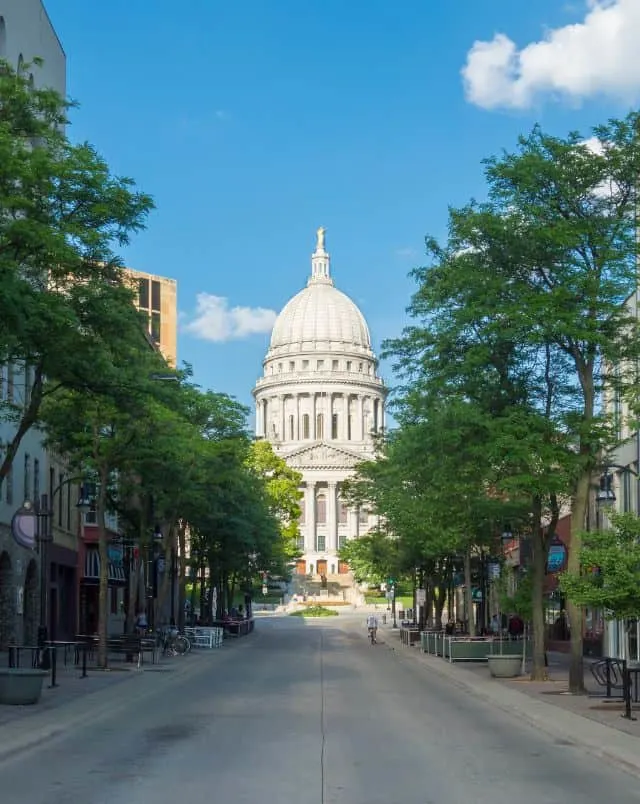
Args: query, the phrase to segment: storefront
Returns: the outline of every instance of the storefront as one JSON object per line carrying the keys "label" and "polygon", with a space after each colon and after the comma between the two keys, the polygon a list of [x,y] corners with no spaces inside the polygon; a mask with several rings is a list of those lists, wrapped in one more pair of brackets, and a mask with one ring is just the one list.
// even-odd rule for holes
{"label": "storefront", "polygon": [[[97,544],[85,544],[82,559],[82,574],[80,586],[79,605],[79,629],[81,634],[93,634],[97,632],[98,625],[100,562],[99,548]],[[124,592],[126,584],[126,574],[124,564],[122,548],[109,546],[108,576],[108,622],[107,629],[110,634],[121,633],[124,629]]]}

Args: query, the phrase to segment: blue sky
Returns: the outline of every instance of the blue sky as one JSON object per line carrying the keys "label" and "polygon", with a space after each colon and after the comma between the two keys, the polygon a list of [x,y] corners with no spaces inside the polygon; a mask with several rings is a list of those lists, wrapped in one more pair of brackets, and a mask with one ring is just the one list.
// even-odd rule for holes
{"label": "blue sky", "polygon": [[[82,105],[73,115],[70,136],[93,142],[117,173],[129,175],[154,196],[158,209],[124,255],[129,266],[179,280],[179,360],[192,363],[200,385],[233,394],[247,405],[267,347],[272,316],[306,283],[317,226],[325,225],[335,283],[359,304],[369,323],[375,345],[400,333],[413,285],[406,274],[422,260],[424,235],[445,233],[448,206],[484,195],[481,159],[515,143],[517,135],[538,122],[553,133],[584,130],[608,117],[622,115],[638,100],[640,16],[639,0],[589,0],[584,2],[491,0],[402,0],[247,0],[243,2],[143,0],[44,0],[68,56],[69,94]],[[383,375],[392,383],[390,367],[382,365]]]}

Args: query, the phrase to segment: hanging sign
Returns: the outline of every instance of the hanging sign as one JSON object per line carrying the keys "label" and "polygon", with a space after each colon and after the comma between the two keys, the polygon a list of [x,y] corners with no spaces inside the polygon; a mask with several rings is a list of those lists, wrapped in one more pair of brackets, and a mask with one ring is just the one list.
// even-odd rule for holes
{"label": "hanging sign", "polygon": [[567,555],[567,549],[565,544],[560,541],[554,541],[550,546],[547,559],[547,572],[552,573],[556,573],[562,571],[566,565]]}

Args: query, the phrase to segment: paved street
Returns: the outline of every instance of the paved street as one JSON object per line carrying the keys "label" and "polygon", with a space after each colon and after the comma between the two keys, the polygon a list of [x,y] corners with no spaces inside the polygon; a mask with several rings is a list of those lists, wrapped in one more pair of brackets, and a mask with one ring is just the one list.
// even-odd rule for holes
{"label": "paved street", "polygon": [[419,662],[404,660],[387,645],[369,646],[364,638],[362,618],[343,617],[305,624],[297,618],[266,618],[259,621],[256,635],[224,647],[220,653],[199,659],[191,674],[163,681],[162,696],[136,696],[134,687],[118,685],[113,694],[132,697],[129,712],[101,710],[98,722],[80,724],[73,732],[0,764],[1,801],[5,804],[70,804],[123,804],[208,801],[258,804],[459,804],[466,801],[482,804],[566,804],[640,801],[640,786],[635,778],[587,755],[569,742],[548,737],[501,711],[475,700]]}

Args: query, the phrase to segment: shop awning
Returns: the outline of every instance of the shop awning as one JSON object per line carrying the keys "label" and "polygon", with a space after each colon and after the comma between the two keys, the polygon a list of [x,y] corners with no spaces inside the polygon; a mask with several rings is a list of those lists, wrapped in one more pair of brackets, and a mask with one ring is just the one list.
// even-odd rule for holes
{"label": "shop awning", "polygon": [[[100,573],[100,559],[98,547],[93,545],[87,547],[85,557],[83,582],[87,584],[98,584]],[[126,574],[122,562],[114,561],[109,561],[108,572],[108,581],[109,585],[114,586],[124,585],[126,582]]]}

